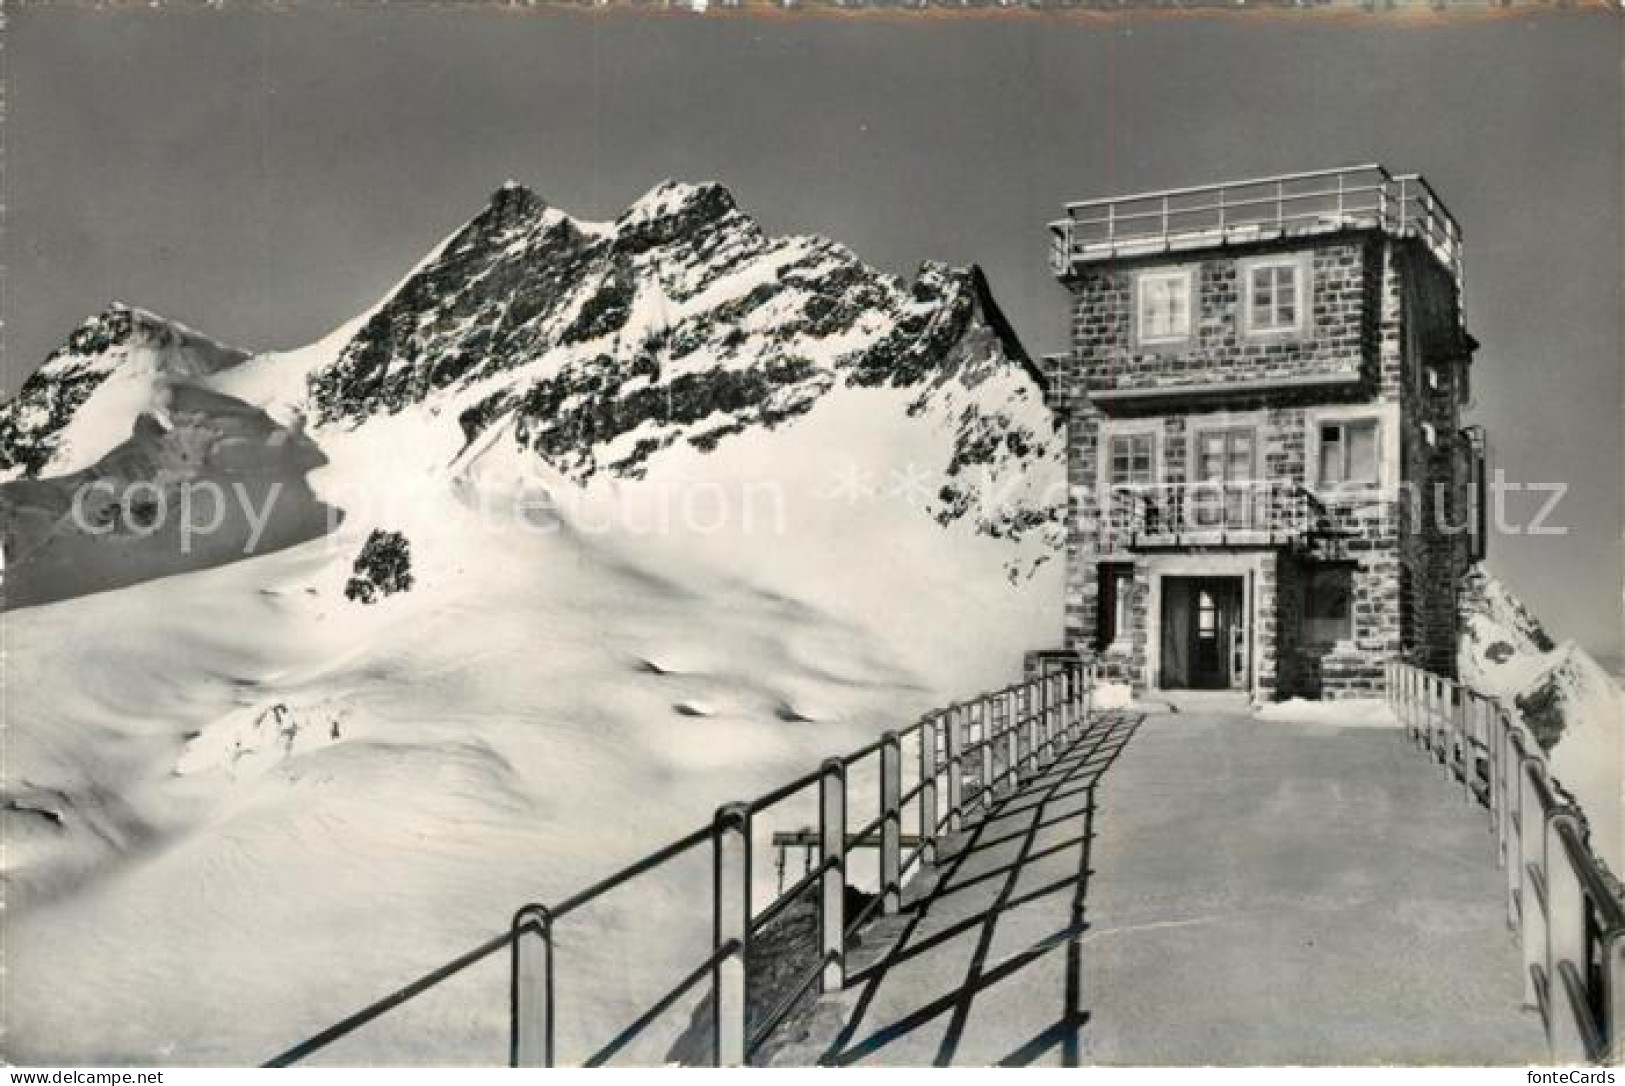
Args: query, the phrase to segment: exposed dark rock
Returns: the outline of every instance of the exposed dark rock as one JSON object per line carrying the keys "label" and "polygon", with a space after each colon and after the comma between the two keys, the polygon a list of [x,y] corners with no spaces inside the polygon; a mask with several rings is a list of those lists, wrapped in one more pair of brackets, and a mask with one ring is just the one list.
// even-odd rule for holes
{"label": "exposed dark rock", "polygon": [[369,535],[353,565],[353,574],[345,588],[345,598],[364,604],[371,604],[395,593],[409,590],[414,583],[411,567],[410,543],[401,532],[374,529]]}

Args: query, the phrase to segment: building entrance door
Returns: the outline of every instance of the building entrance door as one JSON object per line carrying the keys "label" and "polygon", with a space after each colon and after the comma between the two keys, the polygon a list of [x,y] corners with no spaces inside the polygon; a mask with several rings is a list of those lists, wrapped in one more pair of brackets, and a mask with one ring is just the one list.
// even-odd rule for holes
{"label": "building entrance door", "polygon": [[1247,645],[1242,577],[1169,577],[1162,580],[1162,687],[1170,689],[1204,689],[1217,690],[1245,688],[1247,681]]}

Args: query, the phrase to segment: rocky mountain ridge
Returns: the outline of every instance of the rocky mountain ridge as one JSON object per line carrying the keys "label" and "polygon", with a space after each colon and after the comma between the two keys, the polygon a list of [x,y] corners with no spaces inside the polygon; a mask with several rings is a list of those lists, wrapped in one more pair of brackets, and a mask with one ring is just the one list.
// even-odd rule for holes
{"label": "rocky mountain ridge", "polygon": [[[287,436],[311,447],[302,463],[323,464],[328,446],[384,420],[420,415],[425,434],[451,425],[464,448],[499,435],[580,486],[602,477],[634,483],[672,451],[708,452],[741,435],[769,433],[797,423],[837,390],[887,392],[862,409],[901,416],[934,432],[928,465],[905,465],[911,477],[931,480],[917,504],[942,526],[965,519],[980,534],[1058,549],[1064,512],[1062,445],[1028,359],[980,270],[926,263],[912,282],[872,269],[842,245],[814,236],[769,237],[721,185],[666,181],[607,224],[578,220],[510,181],[368,312],[310,348],[255,355],[144,310],[116,303],[75,330],[0,414],[0,504],[8,555],[45,553],[74,531],[61,514],[70,498],[62,486],[105,477],[136,485],[172,459],[167,447],[236,433],[238,424],[215,426],[199,403],[268,411],[277,433],[276,465],[248,465],[243,441],[229,441],[234,468],[283,479]],[[164,419],[177,388],[195,391],[184,435]],[[93,577],[97,585],[130,583],[139,573]],[[143,561],[140,568],[185,569],[185,563]],[[49,600],[56,589],[12,598]],[[140,519],[115,508],[115,523]]]}

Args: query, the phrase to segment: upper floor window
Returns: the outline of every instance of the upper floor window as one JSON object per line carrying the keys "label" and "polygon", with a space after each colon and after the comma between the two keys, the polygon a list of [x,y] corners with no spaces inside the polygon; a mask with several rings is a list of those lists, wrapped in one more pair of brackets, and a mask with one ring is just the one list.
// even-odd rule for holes
{"label": "upper floor window", "polygon": [[1302,326],[1305,310],[1304,265],[1300,259],[1294,257],[1252,263],[1245,266],[1246,318],[1248,332],[1258,334],[1293,332]]}
{"label": "upper floor window", "polygon": [[1379,426],[1376,418],[1322,423],[1319,432],[1319,479],[1321,484],[1376,484],[1379,480]]}
{"label": "upper floor window", "polygon": [[1172,271],[1150,271],[1141,273],[1137,279],[1137,332],[1140,343],[1163,343],[1176,342],[1189,338],[1191,330],[1191,271],[1185,269]]}
{"label": "upper floor window", "polygon": [[1152,485],[1154,481],[1154,452],[1153,435],[1147,433],[1112,435],[1110,443],[1110,464],[1109,485],[1114,488],[1143,487]]}

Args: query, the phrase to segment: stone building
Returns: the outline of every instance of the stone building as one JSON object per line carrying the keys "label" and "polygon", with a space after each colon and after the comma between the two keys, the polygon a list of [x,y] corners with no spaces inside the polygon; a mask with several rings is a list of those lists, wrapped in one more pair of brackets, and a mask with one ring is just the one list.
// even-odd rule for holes
{"label": "stone building", "polygon": [[1045,360],[1046,396],[1067,421],[1072,508],[1066,596],[1066,647],[1093,650],[1104,674],[1144,689],[1232,689],[1260,701],[1291,696],[1358,697],[1381,689],[1383,660],[1397,655],[1447,674],[1454,670],[1457,583],[1485,546],[1484,442],[1480,430],[1461,427],[1475,342],[1464,327],[1460,228],[1424,179],[1367,166],[1077,202],[1052,226],[1054,272],[1072,295],[1072,350]]}

